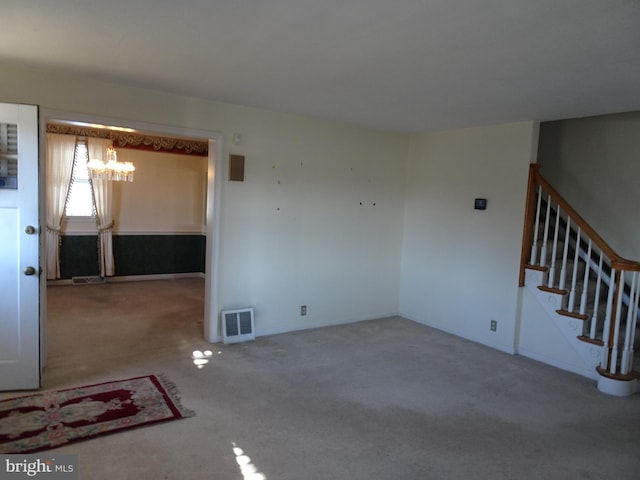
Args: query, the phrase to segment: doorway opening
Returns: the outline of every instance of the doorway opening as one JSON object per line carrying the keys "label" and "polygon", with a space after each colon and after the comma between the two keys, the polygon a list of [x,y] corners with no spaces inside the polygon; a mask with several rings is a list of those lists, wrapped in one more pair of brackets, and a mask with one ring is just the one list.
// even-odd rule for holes
{"label": "doorway opening", "polygon": [[[131,137],[140,136],[179,141],[183,149],[185,142],[205,143],[209,151],[205,156],[183,155],[178,151],[160,153],[148,148],[122,148],[118,155],[137,166],[134,183],[114,187],[114,212],[118,215],[113,244],[120,249],[116,259],[116,276],[108,278],[106,283],[69,286],[74,268],[82,268],[72,262],[62,269],[66,278],[43,287],[41,295],[41,336],[43,366],[47,367],[45,381],[57,384],[56,369],[63,376],[73,370],[89,374],[92,369],[109,368],[108,363],[124,361],[140,362],[165,348],[180,348],[190,357],[192,344],[218,341],[217,309],[217,258],[220,179],[218,175],[222,136],[216,132],[199,131],[60,112],[41,112],[41,126],[46,129],[48,125],[123,132]],[[95,218],[68,222],[64,227],[69,234],[61,253],[72,252],[76,257],[83,243],[95,241]],[[84,345],[78,356],[61,354],[69,345]],[[42,155],[47,151],[41,134],[41,166],[40,177],[44,179]],[[61,315],[70,319],[65,327],[57,323]],[[42,213],[46,212],[46,196],[41,193]]]}

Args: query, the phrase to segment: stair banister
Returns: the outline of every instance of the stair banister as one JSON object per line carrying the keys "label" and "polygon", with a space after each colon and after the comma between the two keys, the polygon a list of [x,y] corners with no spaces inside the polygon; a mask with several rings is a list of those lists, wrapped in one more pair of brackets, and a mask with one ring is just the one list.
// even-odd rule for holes
{"label": "stair banister", "polygon": [[576,224],[582,231],[585,236],[592,239],[593,243],[599,247],[611,261],[611,267],[618,269],[630,271],[640,271],[640,263],[626,259],[617,254],[604,240],[551,185],[544,178],[540,173],[540,164],[531,164],[527,194],[527,205],[525,213],[525,225],[523,235],[523,242],[521,266],[520,286],[524,286],[524,268],[530,261],[529,257],[532,244],[533,232],[534,224],[533,220],[536,212],[536,193],[539,185],[551,196],[556,204],[571,218],[572,223]]}
{"label": "stair banister", "polygon": [[[563,292],[568,297],[558,313],[583,321],[583,333],[578,339],[602,346],[603,351],[598,372],[602,375],[617,379],[640,376],[633,368],[634,341],[638,317],[638,308],[640,293],[640,263],[621,257],[603,239],[540,173],[540,164],[531,164],[527,190],[519,286],[525,286],[525,268],[546,272],[545,284],[537,288],[557,293]],[[553,287],[556,281],[556,255],[561,212],[565,238],[562,259],[562,265],[557,287]],[[599,316],[601,288],[604,284],[608,287],[605,318]],[[592,298],[586,294],[591,272],[595,278],[595,294]],[[573,269],[567,269],[568,250],[572,247]],[[548,241],[553,241],[551,264],[547,262]],[[578,262],[584,262],[584,273],[579,281]],[[542,245],[538,244],[539,226],[543,227]],[[555,211],[555,227],[551,224],[552,206]],[[570,292],[565,289],[566,277],[570,278]],[[547,204],[545,209],[541,206],[544,200]],[[553,235],[548,231],[554,227]]]}

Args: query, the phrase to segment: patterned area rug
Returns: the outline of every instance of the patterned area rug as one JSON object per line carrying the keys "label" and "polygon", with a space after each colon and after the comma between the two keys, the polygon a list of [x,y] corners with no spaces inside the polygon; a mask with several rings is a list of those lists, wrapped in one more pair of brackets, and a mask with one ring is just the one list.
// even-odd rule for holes
{"label": "patterned area rug", "polygon": [[0,453],[29,453],[48,449],[103,435],[152,424],[193,416],[193,412],[185,409],[181,406],[175,385],[162,376],[146,376],[27,396],[0,401]]}

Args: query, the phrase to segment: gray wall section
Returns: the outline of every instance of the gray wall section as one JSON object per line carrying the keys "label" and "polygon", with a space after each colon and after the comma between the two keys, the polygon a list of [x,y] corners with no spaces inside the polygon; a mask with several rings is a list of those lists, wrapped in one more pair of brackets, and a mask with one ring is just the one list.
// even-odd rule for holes
{"label": "gray wall section", "polygon": [[569,202],[618,254],[632,260],[640,261],[640,162],[640,111],[617,114],[541,123],[538,162],[542,165],[541,172],[559,192]]}

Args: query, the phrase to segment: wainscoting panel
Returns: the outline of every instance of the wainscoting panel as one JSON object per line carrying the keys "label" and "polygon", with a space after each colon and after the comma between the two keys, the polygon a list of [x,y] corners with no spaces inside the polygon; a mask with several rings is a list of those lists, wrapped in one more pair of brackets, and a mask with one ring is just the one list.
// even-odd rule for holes
{"label": "wainscoting panel", "polygon": [[201,235],[118,235],[113,238],[114,257],[117,276],[179,273],[204,272],[205,254],[205,236]]}
{"label": "wainscoting panel", "polygon": [[[186,273],[203,273],[205,268],[205,247],[206,237],[202,235],[170,235],[113,235],[113,245],[116,276]],[[97,236],[89,235],[74,236],[62,236],[61,247],[61,273],[63,279],[69,279],[75,276],[84,276],[99,275],[97,244]]]}
{"label": "wainscoting panel", "polygon": [[100,274],[98,260],[98,235],[75,235],[73,236],[61,236],[60,253],[60,260],[61,278],[68,279],[78,276],[96,276]]}

